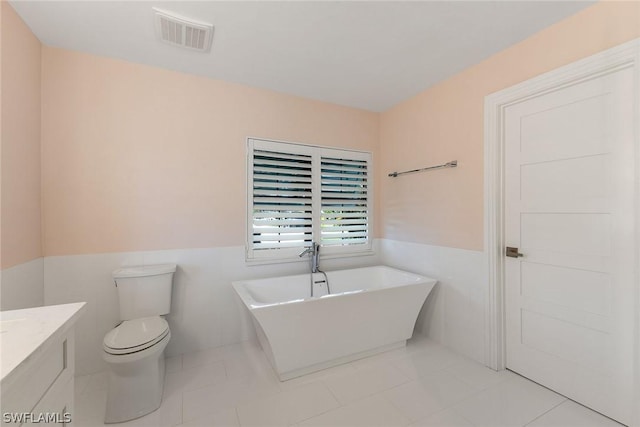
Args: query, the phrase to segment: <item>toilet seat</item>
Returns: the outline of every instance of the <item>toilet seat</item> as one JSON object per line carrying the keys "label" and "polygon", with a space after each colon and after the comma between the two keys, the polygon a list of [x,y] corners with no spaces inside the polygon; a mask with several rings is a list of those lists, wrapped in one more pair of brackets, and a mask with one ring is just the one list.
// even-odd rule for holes
{"label": "toilet seat", "polygon": [[103,348],[105,352],[114,355],[125,355],[139,352],[153,346],[164,339],[169,333],[169,327],[167,321],[159,316],[155,316],[145,318],[129,320],[123,322],[105,335],[103,342]]}

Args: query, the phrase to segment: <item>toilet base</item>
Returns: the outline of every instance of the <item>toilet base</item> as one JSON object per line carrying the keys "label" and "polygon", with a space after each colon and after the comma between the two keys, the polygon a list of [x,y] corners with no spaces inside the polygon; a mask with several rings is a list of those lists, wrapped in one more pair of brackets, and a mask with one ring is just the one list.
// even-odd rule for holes
{"label": "toilet base", "polygon": [[105,417],[105,423],[117,423],[127,421],[147,415],[160,407],[162,400],[165,370],[164,350],[170,338],[170,333],[165,338],[150,348],[132,354],[122,355],[114,355],[107,353],[103,353],[105,359],[110,365],[107,402]]}

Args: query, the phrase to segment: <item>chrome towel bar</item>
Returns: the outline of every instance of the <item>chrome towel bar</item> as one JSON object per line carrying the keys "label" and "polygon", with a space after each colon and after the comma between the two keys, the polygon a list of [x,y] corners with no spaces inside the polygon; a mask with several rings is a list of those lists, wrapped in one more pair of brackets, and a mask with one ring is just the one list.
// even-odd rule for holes
{"label": "chrome towel bar", "polygon": [[450,168],[457,167],[457,160],[453,160],[444,164],[433,166],[417,169],[401,172],[397,172],[389,173],[388,176],[391,177],[396,177],[400,175],[430,170],[446,168]]}

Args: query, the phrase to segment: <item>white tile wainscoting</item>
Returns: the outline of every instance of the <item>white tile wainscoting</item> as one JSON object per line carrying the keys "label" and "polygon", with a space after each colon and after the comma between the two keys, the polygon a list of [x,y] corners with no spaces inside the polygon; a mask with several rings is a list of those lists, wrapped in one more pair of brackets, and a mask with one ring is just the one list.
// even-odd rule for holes
{"label": "white tile wainscoting", "polygon": [[[184,426],[414,426],[531,426],[620,427],[620,425],[547,389],[508,371],[495,372],[422,336],[411,339],[406,347],[349,363],[284,382],[279,382],[258,344],[251,341],[168,358],[163,402],[158,410],[146,416],[119,425],[159,427]],[[107,378],[105,373],[76,377],[74,424],[80,427],[102,426],[106,402]]]}
{"label": "white tile wainscoting", "polygon": [[[79,375],[105,371],[106,365],[102,358],[102,342],[104,335],[118,323],[118,299],[111,272],[124,265],[149,264],[175,261],[179,267],[174,279],[172,311],[168,318],[173,336],[166,350],[169,356],[203,350],[243,341],[254,336],[253,324],[245,309],[239,303],[231,287],[231,282],[235,280],[305,273],[309,267],[307,262],[258,265],[246,265],[243,246],[228,247],[44,257],[44,305],[84,301],[88,303],[87,312],[76,330],[76,368]],[[322,260],[322,267],[327,270],[383,264],[436,278],[440,281],[429,297],[419,317],[416,332],[425,335],[475,360],[482,362],[484,349],[484,294],[487,281],[483,279],[484,258],[481,252],[380,239],[373,242],[376,255]]]}
{"label": "white tile wainscoting", "polygon": [[[236,296],[230,283],[235,280],[301,274],[309,270],[308,261],[301,262],[259,265],[246,265],[243,246],[214,248],[153,251],[44,257],[44,301],[46,305],[83,301],[87,301],[87,310],[76,331],[76,370],[79,375],[99,372],[108,369],[102,358],[102,343],[104,335],[119,322],[117,292],[111,275],[112,271],[125,265],[154,264],[168,262],[179,264],[174,279],[171,313],[167,316],[172,336],[166,351],[167,356],[198,351],[244,341],[254,336],[254,327],[246,310]],[[328,270],[380,264],[380,251],[374,242],[374,255],[322,260],[321,266]]]}
{"label": "white tile wainscoting", "polygon": [[384,239],[380,239],[379,246],[383,264],[434,278],[439,281],[426,302],[417,323],[416,332],[421,333],[461,354],[484,364],[485,314],[485,301],[488,284],[486,277],[486,259],[483,252]]}
{"label": "white tile wainscoting", "polygon": [[44,262],[41,257],[0,271],[0,311],[11,310],[41,306],[44,304]]}

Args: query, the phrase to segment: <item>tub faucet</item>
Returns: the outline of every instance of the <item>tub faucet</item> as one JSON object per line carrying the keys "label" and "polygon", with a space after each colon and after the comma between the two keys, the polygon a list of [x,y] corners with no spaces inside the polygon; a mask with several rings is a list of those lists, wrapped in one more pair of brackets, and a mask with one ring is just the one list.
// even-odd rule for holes
{"label": "tub faucet", "polygon": [[311,254],[312,265],[311,266],[312,273],[317,273],[319,270],[319,257],[320,245],[316,242],[312,242],[312,245],[299,254],[299,257],[303,257],[307,254]]}

